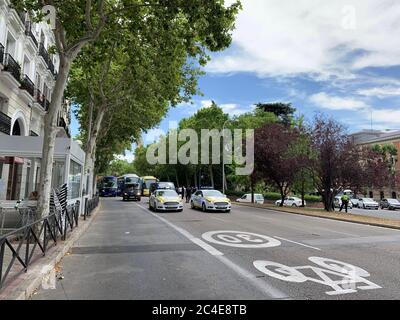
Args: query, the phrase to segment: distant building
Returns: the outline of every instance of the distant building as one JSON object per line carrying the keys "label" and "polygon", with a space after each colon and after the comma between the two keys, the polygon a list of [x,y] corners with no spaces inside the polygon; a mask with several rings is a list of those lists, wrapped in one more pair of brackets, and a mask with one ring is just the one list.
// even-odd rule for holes
{"label": "distant building", "polygon": [[[397,174],[400,174],[400,161],[398,161],[400,158],[400,130],[383,131],[373,130],[364,130],[350,135],[350,137],[355,144],[367,146],[391,144],[396,147],[398,156],[393,159],[393,163]],[[400,188],[393,189],[391,186],[387,186],[384,190],[370,190],[367,195],[372,198],[378,199],[387,198],[395,198],[400,197]]]}

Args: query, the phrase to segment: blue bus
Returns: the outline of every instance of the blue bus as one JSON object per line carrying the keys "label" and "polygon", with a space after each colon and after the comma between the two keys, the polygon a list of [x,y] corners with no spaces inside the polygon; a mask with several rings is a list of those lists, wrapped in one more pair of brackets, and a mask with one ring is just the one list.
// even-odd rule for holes
{"label": "blue bus", "polygon": [[118,189],[117,194],[119,196],[123,196],[123,192],[125,188],[126,185],[138,184],[140,186],[142,185],[142,181],[140,177],[138,175],[134,174],[126,174],[117,178]]}
{"label": "blue bus", "polygon": [[117,177],[111,176],[107,176],[100,179],[98,186],[99,191],[99,195],[102,197],[116,197],[117,195],[118,184],[117,181]]}

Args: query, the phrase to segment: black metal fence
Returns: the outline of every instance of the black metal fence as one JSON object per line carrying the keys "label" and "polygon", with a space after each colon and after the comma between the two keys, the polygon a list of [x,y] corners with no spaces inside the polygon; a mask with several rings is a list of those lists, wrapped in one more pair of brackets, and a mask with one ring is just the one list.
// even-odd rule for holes
{"label": "black metal fence", "polygon": [[99,200],[99,196],[97,193],[92,199],[88,199],[88,198],[85,199],[84,216],[84,220],[86,220],[86,218],[91,216],[91,212],[98,206]]}
{"label": "black metal fence", "polygon": [[[47,216],[6,234],[0,237],[0,291],[3,287],[12,270],[13,276],[17,276],[23,272],[27,272],[29,265],[36,259],[33,259],[36,251],[39,255],[45,256],[48,249],[56,245],[59,240],[66,240],[67,236],[78,226],[80,202],[78,201],[73,205],[68,206],[64,211],[58,210]],[[93,199],[86,201],[84,215],[85,220],[97,206],[100,198],[96,195]],[[15,265],[19,263],[20,269]],[[39,247],[39,251],[35,250]]]}

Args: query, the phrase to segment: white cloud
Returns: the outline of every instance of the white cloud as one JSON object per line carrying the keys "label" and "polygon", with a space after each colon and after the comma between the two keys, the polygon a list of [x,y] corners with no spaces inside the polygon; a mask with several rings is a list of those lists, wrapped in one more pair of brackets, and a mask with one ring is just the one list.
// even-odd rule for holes
{"label": "white cloud", "polygon": [[212,100],[203,100],[201,101],[200,102],[200,109],[204,108],[208,108],[212,106]]}
{"label": "white cloud", "polygon": [[386,0],[337,0],[333,1],[319,0],[242,0],[243,8],[238,17],[233,35],[233,47],[229,52],[213,59],[207,69],[212,72],[232,72],[245,71],[252,72],[262,75],[291,75],[301,73],[308,73],[313,74],[320,79],[328,79],[332,74],[340,77],[351,78],[354,71],[360,68],[375,66],[387,66],[400,65],[400,25],[399,21],[400,13],[400,1]]}
{"label": "white cloud", "polygon": [[358,92],[359,95],[361,95],[369,97],[373,97],[384,98],[391,97],[400,96],[400,87],[399,87],[383,86],[385,87],[380,87],[365,89],[360,89]]}
{"label": "white cloud", "polygon": [[315,106],[327,109],[334,110],[351,110],[355,111],[356,110],[368,108],[368,105],[363,101],[348,97],[344,97],[332,96],[324,92],[320,92],[320,93],[312,95],[309,99]]}
{"label": "white cloud", "polygon": [[146,144],[151,143],[152,143],[159,140],[160,136],[165,135],[167,134],[161,129],[159,128],[155,128],[157,129],[152,129],[147,132],[147,134],[144,134],[144,141]]}
{"label": "white cloud", "polygon": [[248,108],[241,106],[237,104],[221,104],[220,106],[222,109],[224,113],[226,113],[231,116],[235,116],[243,114],[250,111],[250,108]]}
{"label": "white cloud", "polygon": [[126,152],[126,154],[124,155],[117,155],[116,158],[120,160],[124,160],[130,163],[132,163],[134,161],[135,157],[133,153],[131,152]]}

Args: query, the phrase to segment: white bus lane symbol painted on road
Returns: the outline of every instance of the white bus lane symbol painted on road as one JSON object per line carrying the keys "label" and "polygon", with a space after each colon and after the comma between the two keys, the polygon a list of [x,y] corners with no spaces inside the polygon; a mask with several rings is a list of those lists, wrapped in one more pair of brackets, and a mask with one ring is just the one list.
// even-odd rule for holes
{"label": "white bus lane symbol painted on road", "polygon": [[260,248],[275,247],[280,245],[282,243],[280,241],[270,237],[263,235],[248,232],[236,231],[212,231],[203,233],[202,238],[209,242],[221,245],[240,248]]}
{"label": "white bus lane symbol painted on road", "polygon": [[[308,265],[310,266],[299,266],[291,267],[279,263],[268,261],[256,261],[252,264],[261,272],[270,276],[287,282],[302,283],[310,281],[331,287],[334,291],[327,291],[326,294],[331,295],[336,295],[359,292],[357,289],[364,290],[380,289],[380,286],[366,279],[370,274],[365,270],[347,263],[326,258],[316,257],[309,257],[310,261],[318,265],[319,267]],[[313,271],[318,277],[315,278],[304,275],[301,271],[307,269]],[[338,280],[331,279],[333,277]]]}

